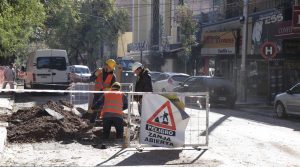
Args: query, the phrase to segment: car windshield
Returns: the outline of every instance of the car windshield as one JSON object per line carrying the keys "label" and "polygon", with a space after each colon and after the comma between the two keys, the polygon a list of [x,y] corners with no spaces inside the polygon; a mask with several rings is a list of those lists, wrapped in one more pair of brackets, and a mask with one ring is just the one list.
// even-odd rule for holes
{"label": "car windshield", "polygon": [[151,71],[151,79],[153,80],[157,80],[157,79],[160,75],[162,73],[157,72],[153,72],[153,74]]}
{"label": "car windshield", "polygon": [[66,65],[66,59],[63,57],[38,57],[37,60],[37,69],[42,69],[44,68],[60,70],[66,70],[67,66]]}
{"label": "car windshield", "polygon": [[219,87],[223,86],[227,87],[231,87],[231,82],[222,78],[208,78],[206,81],[208,86],[211,87]]}
{"label": "car windshield", "polygon": [[85,68],[80,68],[76,67],[75,69],[75,73],[87,74],[90,73],[89,69]]}
{"label": "car windshield", "polygon": [[176,75],[172,77],[173,80],[178,82],[182,82],[186,80],[189,76],[183,75]]}

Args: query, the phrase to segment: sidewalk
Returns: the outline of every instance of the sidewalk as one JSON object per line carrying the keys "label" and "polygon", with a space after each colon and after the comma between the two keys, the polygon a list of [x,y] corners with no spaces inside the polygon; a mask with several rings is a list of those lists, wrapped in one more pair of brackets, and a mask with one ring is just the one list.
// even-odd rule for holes
{"label": "sidewalk", "polygon": [[273,108],[273,104],[268,101],[267,99],[263,98],[247,98],[246,101],[242,101],[238,99],[236,102],[236,106],[239,107],[243,108],[247,107],[252,108]]}

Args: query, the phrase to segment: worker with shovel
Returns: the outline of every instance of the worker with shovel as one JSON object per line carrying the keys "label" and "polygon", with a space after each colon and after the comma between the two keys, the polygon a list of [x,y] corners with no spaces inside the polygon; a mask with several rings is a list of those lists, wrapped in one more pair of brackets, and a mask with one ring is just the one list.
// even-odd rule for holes
{"label": "worker with shovel", "polygon": [[120,91],[121,87],[121,85],[119,82],[115,82],[112,86],[111,88],[111,92],[107,92],[103,94],[103,95],[95,104],[92,108],[93,110],[98,109],[99,109],[98,115],[103,121],[103,139],[108,139],[110,135],[111,127],[114,126],[116,130],[116,138],[119,139],[123,139],[124,128],[123,125],[123,110],[127,109],[128,107],[128,101],[126,96]]}

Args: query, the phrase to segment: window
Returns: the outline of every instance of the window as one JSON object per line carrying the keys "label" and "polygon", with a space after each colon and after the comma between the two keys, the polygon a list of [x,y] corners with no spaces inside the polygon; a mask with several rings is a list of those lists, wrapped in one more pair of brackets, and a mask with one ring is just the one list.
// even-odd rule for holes
{"label": "window", "polygon": [[50,69],[65,70],[66,70],[67,66],[66,68],[66,61],[64,57],[38,57],[37,60],[37,68],[40,69],[46,68]]}
{"label": "window", "polygon": [[193,84],[196,80],[198,78],[193,77],[188,79],[184,82],[184,85],[190,86],[188,85],[193,85]]}
{"label": "window", "polygon": [[86,74],[90,73],[88,69],[86,68],[75,68],[75,73],[79,73]]}
{"label": "window", "polygon": [[296,94],[300,94],[300,84],[298,84],[298,85],[292,88],[292,93]]}
{"label": "window", "polygon": [[41,57],[37,58],[37,68],[39,69],[46,68],[50,68],[50,58],[48,57]]}
{"label": "window", "polygon": [[190,76],[178,75],[176,75],[171,78],[175,81],[182,82]]}
{"label": "window", "polygon": [[157,79],[156,81],[164,80],[168,78],[169,75],[167,74],[160,74],[160,75]]}

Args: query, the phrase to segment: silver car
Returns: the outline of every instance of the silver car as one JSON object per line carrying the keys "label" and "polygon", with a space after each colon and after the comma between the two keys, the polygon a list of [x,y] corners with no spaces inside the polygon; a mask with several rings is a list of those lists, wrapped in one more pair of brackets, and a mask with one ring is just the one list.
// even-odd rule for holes
{"label": "silver car", "polygon": [[290,89],[283,93],[276,95],[275,100],[274,102],[275,106],[276,113],[279,118],[282,118],[287,117],[288,114],[293,114],[300,115],[300,83],[298,83]]}

